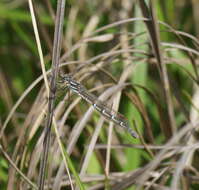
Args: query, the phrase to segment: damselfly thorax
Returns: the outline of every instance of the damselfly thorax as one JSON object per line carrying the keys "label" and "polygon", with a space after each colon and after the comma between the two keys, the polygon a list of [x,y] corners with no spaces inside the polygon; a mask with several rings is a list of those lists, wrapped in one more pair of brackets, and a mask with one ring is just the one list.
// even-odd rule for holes
{"label": "damselfly thorax", "polygon": [[108,106],[102,101],[98,99],[95,95],[91,94],[84,86],[75,80],[73,79],[71,75],[65,75],[67,76],[63,76],[60,82],[62,83],[73,92],[77,94],[94,107],[95,111],[96,110],[107,119],[111,121],[115,124],[123,128],[135,138],[138,138],[138,135],[131,129],[127,120],[123,115],[115,111]]}

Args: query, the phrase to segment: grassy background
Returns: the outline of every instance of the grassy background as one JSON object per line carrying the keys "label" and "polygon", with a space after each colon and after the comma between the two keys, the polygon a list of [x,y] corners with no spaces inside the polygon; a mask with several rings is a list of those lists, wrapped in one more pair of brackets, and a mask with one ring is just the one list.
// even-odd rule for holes
{"label": "grassy background", "polygon": [[[124,0],[120,1],[85,1],[67,1],[66,6],[60,67],[61,73],[72,73],[75,79],[83,84],[86,88],[126,117],[130,123],[130,127],[139,133],[140,139],[133,139],[128,133],[104,119],[100,114],[92,110],[89,105],[74,94],[69,97],[68,90],[64,88],[64,84],[58,84],[59,89],[56,96],[54,117],[56,121],[53,126],[45,184],[45,189],[73,189],[77,185],[81,189],[134,189],[140,185],[144,189],[159,189],[169,187],[173,189],[197,189],[199,176],[197,163],[198,159],[197,145],[198,109],[198,60],[199,34],[198,15],[199,1],[180,0],[155,1],[152,6],[147,2],[149,12],[137,1]],[[31,189],[37,184],[39,171],[40,159],[42,151],[43,134],[47,111],[47,96],[43,78],[35,84],[42,76],[41,66],[29,9],[28,2],[23,0],[7,1],[0,1],[0,55],[1,59],[0,72],[0,189]],[[46,71],[51,69],[51,60],[53,48],[53,38],[57,0],[33,1]],[[151,18],[152,8],[155,15],[151,21],[143,22],[142,17]],[[70,183],[68,172],[75,181]],[[122,86],[114,91],[118,83]]]}

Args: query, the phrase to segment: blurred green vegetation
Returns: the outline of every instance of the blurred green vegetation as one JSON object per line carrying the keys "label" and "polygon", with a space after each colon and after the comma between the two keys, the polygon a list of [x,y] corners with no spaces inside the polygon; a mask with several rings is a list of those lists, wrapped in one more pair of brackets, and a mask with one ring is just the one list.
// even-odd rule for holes
{"label": "blurred green vegetation", "polygon": [[[27,1],[5,1],[0,1],[0,55],[1,59],[0,70],[0,84],[1,88],[0,99],[0,126],[2,126],[15,103],[21,96],[24,91],[42,74],[39,62],[40,62]],[[62,54],[70,50],[82,37],[89,22],[94,14],[98,20],[94,30],[122,19],[120,15],[122,10],[125,10],[121,1],[109,1],[68,1],[66,5],[66,13],[64,27],[64,41]],[[193,85],[197,83],[190,77],[192,76],[197,79],[196,71],[191,63],[189,53],[180,49],[171,50],[165,51],[166,47],[160,47],[165,50],[163,57],[171,58],[167,66],[167,70],[173,89],[171,88],[172,99],[174,104],[175,118],[176,123],[179,128],[187,122],[186,114],[183,111],[182,105],[189,115],[192,102]],[[154,64],[148,64],[153,57],[147,56],[135,53],[134,56],[146,57],[147,61],[131,61],[136,65],[136,71],[133,71],[131,76],[127,81],[134,85],[135,90],[144,106],[150,120],[156,144],[163,144],[166,140],[165,134],[160,129],[161,122],[158,113],[158,107],[153,97],[144,88],[148,89],[158,100],[164,111],[167,109],[167,105],[161,105],[164,101],[161,88],[160,77],[157,69]],[[199,5],[198,1],[174,0],[160,1],[155,1],[155,6],[158,20],[165,22],[177,31],[182,31],[197,38],[199,34],[198,18],[195,10]],[[50,63],[52,52],[54,25],[54,19],[51,11],[56,11],[56,1],[50,0],[44,1],[34,1],[34,6],[37,16],[42,48],[46,62],[46,68],[50,68]],[[19,134],[20,128],[23,125],[27,115],[37,96],[43,84],[39,83],[28,95],[17,109],[15,114],[9,123],[0,142],[5,148],[6,152],[12,157]],[[112,149],[111,156],[111,169],[115,172],[125,172],[137,169],[153,159],[146,151],[130,148],[126,148],[123,153],[122,158],[118,158],[118,151]],[[122,26],[129,32],[136,33],[144,33],[130,42],[138,49],[152,54],[151,48],[149,44],[149,35],[147,32],[146,26],[142,21],[138,21],[116,27],[110,28],[100,33],[108,33],[118,35],[122,32]],[[129,119],[132,129],[134,119],[139,132],[145,136],[145,124],[142,114],[127,96],[122,94],[119,111]],[[86,55],[88,59],[108,51],[118,43],[119,37],[110,42],[88,44]],[[94,173],[105,174],[104,168],[101,168],[105,161],[105,150],[97,150],[92,156],[87,171],[90,174]],[[73,155],[75,168],[78,172],[81,163],[79,158],[84,151],[82,150],[88,141],[88,134],[92,135],[94,129],[89,129],[81,135],[74,154]],[[0,179],[1,189],[6,189],[9,176],[9,162],[0,152]],[[166,27],[160,24],[160,37],[162,42],[178,43],[182,44],[176,35]],[[110,67],[105,67],[117,80],[126,63],[122,60],[112,63]],[[138,17],[142,17],[138,3],[134,3],[129,11],[126,7],[128,15],[124,18]],[[117,134],[122,144],[141,144],[140,140],[134,140],[127,134]],[[74,123],[78,114],[82,116],[88,106],[83,104],[77,115],[70,114],[69,123]],[[197,51],[195,42],[188,37],[183,37],[184,45]],[[107,144],[107,136],[106,129],[100,133],[98,143]],[[31,144],[29,151],[33,149],[42,131],[37,131],[33,142],[29,141],[24,144]],[[81,59],[80,52],[75,51],[68,60],[77,60]],[[25,164],[18,162],[18,166],[25,174],[29,167]],[[99,118],[99,114],[95,113],[94,118],[89,125],[94,126],[94,122]],[[72,30],[68,24],[73,16],[75,17]],[[97,74],[96,77],[101,76],[99,81],[103,81],[104,73]],[[189,187],[194,190],[198,188],[198,184],[194,184]],[[65,71],[72,72],[75,67],[65,69]],[[182,103],[176,101],[175,96],[180,97]],[[87,85],[92,87],[93,77]],[[23,159],[32,155],[27,153]],[[197,57],[195,54],[192,58],[197,61]],[[78,11],[76,18],[75,11]],[[48,7],[48,2],[52,7]],[[176,64],[176,59],[180,64]],[[150,140],[146,138],[146,143]],[[15,178],[20,178],[16,174]],[[32,181],[36,181],[35,176]],[[16,189],[20,186],[18,183]]]}

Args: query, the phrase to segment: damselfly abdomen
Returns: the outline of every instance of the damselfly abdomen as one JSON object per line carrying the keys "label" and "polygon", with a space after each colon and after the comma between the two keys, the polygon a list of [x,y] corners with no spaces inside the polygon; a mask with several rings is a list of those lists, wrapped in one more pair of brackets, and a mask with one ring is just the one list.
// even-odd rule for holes
{"label": "damselfly abdomen", "polygon": [[64,82],[69,89],[77,94],[93,106],[95,110],[96,110],[107,119],[111,121],[115,124],[123,128],[135,138],[138,138],[138,135],[131,129],[127,120],[124,116],[117,112],[116,112],[110,108],[103,102],[98,99],[97,98],[96,96],[87,91],[85,87],[81,84],[73,79],[71,75],[67,75],[63,77],[62,78],[61,82]]}

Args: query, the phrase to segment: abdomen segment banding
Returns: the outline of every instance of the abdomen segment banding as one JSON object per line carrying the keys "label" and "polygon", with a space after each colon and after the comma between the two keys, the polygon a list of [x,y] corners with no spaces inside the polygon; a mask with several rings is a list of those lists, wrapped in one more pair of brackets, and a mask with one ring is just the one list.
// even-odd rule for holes
{"label": "abdomen segment banding", "polygon": [[111,121],[115,124],[123,128],[135,138],[138,138],[137,134],[131,129],[128,123],[128,122],[122,115],[108,107],[105,103],[99,100],[98,99],[96,96],[87,91],[85,87],[73,79],[72,78],[71,76],[65,76],[67,77],[63,77],[63,81],[65,81],[67,86],[74,92],[76,93],[86,101],[91,104],[94,108],[96,110],[100,113],[106,118]]}

